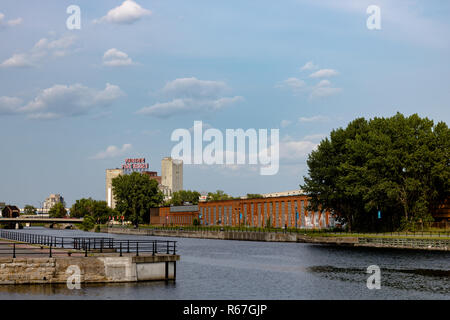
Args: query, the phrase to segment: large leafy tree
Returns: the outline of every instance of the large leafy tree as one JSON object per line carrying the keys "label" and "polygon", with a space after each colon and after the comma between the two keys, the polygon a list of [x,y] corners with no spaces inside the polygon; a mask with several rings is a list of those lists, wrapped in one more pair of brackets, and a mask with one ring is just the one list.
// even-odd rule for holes
{"label": "large leafy tree", "polygon": [[66,217],[67,213],[67,211],[62,203],[56,203],[49,211],[49,217],[54,218],[62,218]]}
{"label": "large leafy tree", "polygon": [[24,214],[27,215],[33,215],[37,214],[37,210],[34,206],[30,205],[26,205],[24,208]]}
{"label": "large leafy tree", "polygon": [[[312,209],[322,208],[334,211],[340,219],[348,223],[350,228],[369,229],[376,226],[387,229],[412,226],[418,222],[428,222],[432,220],[431,212],[450,195],[450,132],[446,124],[442,122],[435,124],[427,118],[422,119],[416,114],[406,118],[400,113],[390,118],[375,118],[368,121],[362,118],[354,120],[344,129],[340,128],[331,132],[330,137],[323,140],[317,149],[311,153],[308,159],[309,176],[304,177],[303,189],[311,198],[310,205]],[[377,221],[377,213],[380,209],[383,216],[381,222]]]}
{"label": "large leafy tree", "polygon": [[135,226],[149,219],[149,212],[150,208],[159,206],[163,201],[164,196],[158,187],[158,183],[157,181],[137,172],[134,172],[128,175],[120,175],[112,180],[112,185],[114,196],[116,200],[116,209],[128,220],[132,221]]}
{"label": "large leafy tree", "polygon": [[182,205],[186,202],[188,202],[194,205],[197,205],[199,201],[199,197],[202,195],[200,193],[196,191],[186,190],[179,190],[181,191],[174,192],[171,199],[169,203],[174,205],[177,206]]}
{"label": "large leafy tree", "polygon": [[71,207],[70,212],[71,217],[82,218],[88,216],[92,217],[94,221],[98,221],[102,223],[107,222],[110,216],[115,215],[115,211],[107,206],[107,203],[104,201],[95,200],[91,198],[85,199],[87,198],[83,198],[76,201]]}

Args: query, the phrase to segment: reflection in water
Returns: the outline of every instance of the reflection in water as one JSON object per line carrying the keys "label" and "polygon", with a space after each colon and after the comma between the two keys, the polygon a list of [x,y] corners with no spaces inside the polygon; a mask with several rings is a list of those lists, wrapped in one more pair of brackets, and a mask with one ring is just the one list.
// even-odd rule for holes
{"label": "reflection in water", "polygon": [[28,298],[37,299],[44,299],[48,296],[55,297],[61,299],[82,299],[87,296],[91,296],[91,298],[104,298],[115,299],[114,294],[109,297],[104,293],[110,291],[113,293],[118,290],[122,292],[133,291],[138,287],[141,289],[145,288],[147,289],[158,290],[165,287],[168,288],[173,288],[177,285],[172,281],[148,281],[150,282],[132,283],[114,283],[82,284],[81,289],[68,289],[67,285],[63,284],[43,284],[21,285],[0,285],[0,295],[7,295],[11,298],[17,297],[19,299],[24,299]]}
{"label": "reflection in water", "polygon": [[[450,294],[450,270],[418,269],[402,269],[382,268],[381,273],[382,285],[398,289],[426,291],[446,294]],[[334,280],[364,283],[368,276],[365,269],[355,268],[342,268],[330,266],[314,266],[307,268],[307,271],[325,278]]]}

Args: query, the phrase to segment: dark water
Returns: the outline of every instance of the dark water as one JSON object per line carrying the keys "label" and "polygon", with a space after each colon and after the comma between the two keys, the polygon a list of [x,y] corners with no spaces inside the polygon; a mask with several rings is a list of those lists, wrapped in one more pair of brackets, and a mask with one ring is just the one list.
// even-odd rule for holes
{"label": "dark water", "polygon": [[[228,299],[236,300],[249,299],[418,299],[450,299],[450,252],[438,252],[337,247],[295,243],[278,243],[179,238],[170,238],[178,242],[178,247],[181,260],[177,265],[177,282],[151,282],[131,284],[84,285],[80,290],[70,290],[63,285],[0,286],[0,299]],[[116,238],[141,238],[137,236],[124,236],[67,230],[59,231],[40,228],[31,228],[18,231],[63,236],[108,236]],[[365,284],[369,276],[366,272],[369,265],[378,265],[381,269],[381,290],[369,290]],[[156,239],[170,239],[157,237],[150,237]]]}

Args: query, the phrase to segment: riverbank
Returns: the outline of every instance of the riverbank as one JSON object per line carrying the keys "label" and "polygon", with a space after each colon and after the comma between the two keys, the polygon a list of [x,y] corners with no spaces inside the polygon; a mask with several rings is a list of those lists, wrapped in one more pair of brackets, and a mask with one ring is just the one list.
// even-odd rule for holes
{"label": "riverbank", "polygon": [[317,234],[282,232],[219,230],[193,230],[173,229],[169,230],[144,228],[137,229],[123,228],[107,228],[103,227],[100,232],[115,234],[130,235],[139,235],[165,237],[197,238],[206,239],[234,240],[247,241],[284,242],[293,242],[336,245],[359,247],[393,248],[402,249],[414,249],[425,250],[450,251],[450,239],[446,237],[438,238],[434,237],[385,236],[375,234],[361,236],[340,234],[338,235],[329,233]]}

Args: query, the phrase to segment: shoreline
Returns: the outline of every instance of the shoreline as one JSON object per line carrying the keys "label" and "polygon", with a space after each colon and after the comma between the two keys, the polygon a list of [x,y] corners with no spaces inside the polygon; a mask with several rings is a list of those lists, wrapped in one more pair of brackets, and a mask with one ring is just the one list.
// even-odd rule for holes
{"label": "shoreline", "polygon": [[100,231],[105,233],[129,235],[157,236],[164,237],[196,238],[205,239],[251,241],[274,242],[290,242],[303,243],[322,244],[357,247],[387,248],[440,251],[450,251],[450,239],[424,238],[411,237],[411,238],[389,236],[389,237],[378,236],[374,237],[364,236],[311,236],[306,234],[296,233],[265,232],[251,231],[237,231],[189,230],[164,230],[150,229],[106,228],[102,227]]}

